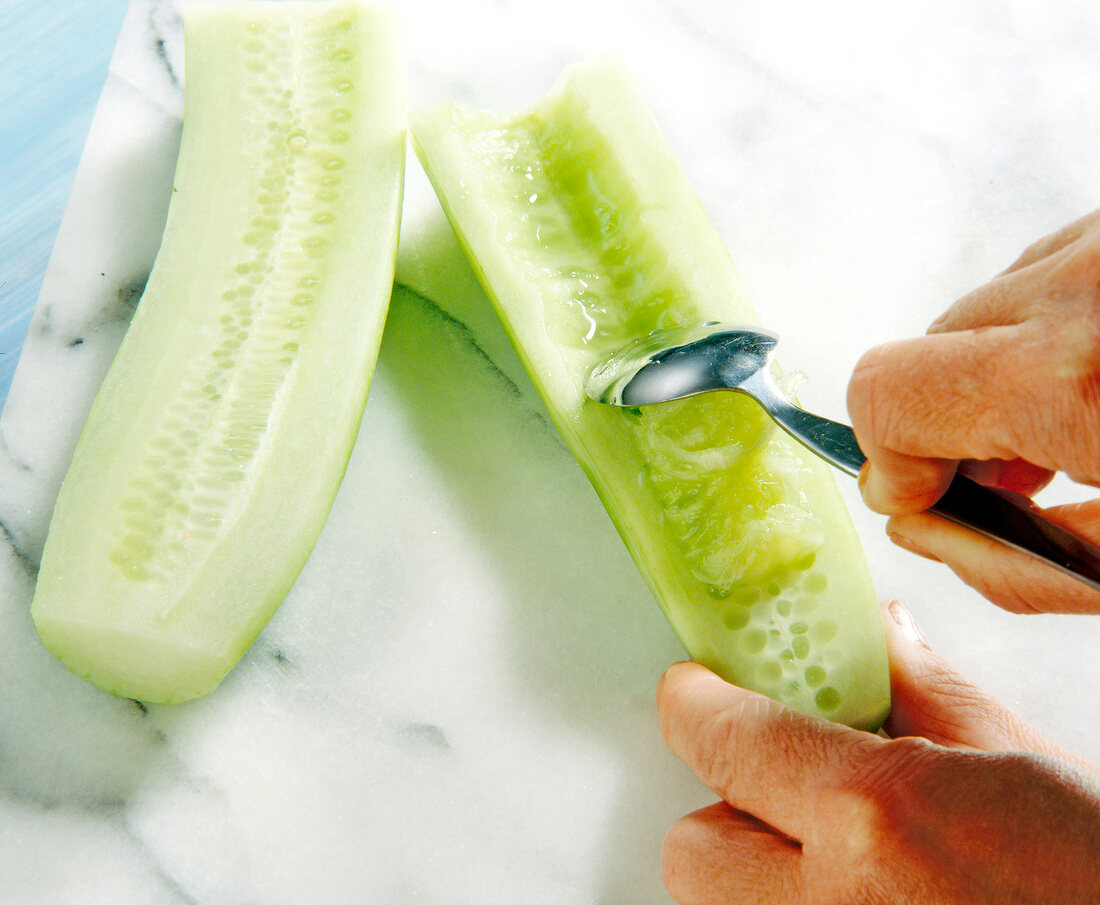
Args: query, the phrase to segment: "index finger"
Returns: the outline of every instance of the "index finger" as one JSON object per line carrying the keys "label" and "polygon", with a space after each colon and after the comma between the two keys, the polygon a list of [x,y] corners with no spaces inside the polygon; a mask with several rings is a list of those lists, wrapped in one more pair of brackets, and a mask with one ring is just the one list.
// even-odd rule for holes
{"label": "index finger", "polygon": [[[1013,459],[1025,452],[1015,430],[1008,429],[1021,410],[1029,414],[1036,370],[1043,368],[1047,357],[1040,355],[1023,327],[998,326],[976,331],[951,332],[893,341],[871,349],[863,355],[850,380],[848,396],[849,411],[862,448],[874,462],[877,449],[928,458],[963,459]],[[1035,358],[1034,368],[1026,367]]]}
{"label": "index finger", "polygon": [[699,778],[733,807],[751,814],[790,838],[805,841],[818,827],[832,823],[821,819],[836,806],[831,794],[842,785],[853,756],[884,742],[879,737],[811,717],[757,694],[729,684],[707,669],[695,663],[679,663],[667,670],[658,688],[658,707],[663,735],[670,749],[690,766]]}
{"label": "index finger", "polygon": [[924,336],[881,345],[864,354],[849,383],[849,411],[858,441],[871,463],[863,488],[868,505],[880,512],[895,514],[918,512],[935,502],[950,480],[959,460],[1025,460],[1032,473],[1063,471],[1073,479],[1091,483],[1099,474],[1091,448],[1095,436],[1090,428],[1100,417],[1100,407],[1088,398],[1087,367],[1080,364],[1080,340],[1066,339],[1067,333],[1054,325],[1032,323]]}

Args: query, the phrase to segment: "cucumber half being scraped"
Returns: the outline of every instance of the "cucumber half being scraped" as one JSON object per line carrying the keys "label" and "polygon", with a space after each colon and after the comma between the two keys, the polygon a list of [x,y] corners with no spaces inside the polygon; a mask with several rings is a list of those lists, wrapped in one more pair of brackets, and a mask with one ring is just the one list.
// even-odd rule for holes
{"label": "cucumber half being scraped", "polygon": [[405,139],[404,64],[391,14],[356,3],[194,3],[184,7],[186,69],[185,118],[174,188],[161,248],[135,316],[89,414],[54,510],[31,611],[43,643],[74,672],[112,693],[150,702],[175,702],[209,693],[240,658],[289,591],[317,539],[341,480],[361,419],[391,290],[402,192]]}
{"label": "cucumber half being scraped", "polygon": [[414,144],[442,205],[555,423],[582,465],[690,656],[732,681],[807,712],[862,728],[877,728],[889,710],[889,677],[879,610],[864,554],[829,468],[777,430],[755,402],[734,394],[710,394],[635,410],[606,407],[584,396],[585,378],[600,359],[655,329],[708,321],[759,322],[727,252],[686,181],[628,73],[613,59],[574,66],[548,96],[527,112],[508,117],[449,103],[416,112],[409,118]]}

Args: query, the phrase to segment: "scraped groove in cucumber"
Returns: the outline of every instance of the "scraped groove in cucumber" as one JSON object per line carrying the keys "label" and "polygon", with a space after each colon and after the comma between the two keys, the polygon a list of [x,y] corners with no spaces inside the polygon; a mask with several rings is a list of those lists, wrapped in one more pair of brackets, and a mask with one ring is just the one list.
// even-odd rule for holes
{"label": "scraped groove in cucumber", "polygon": [[414,113],[410,122],[416,146],[441,202],[553,418],[590,477],[616,526],[690,654],[735,683],[756,689],[808,712],[868,728],[881,722],[889,706],[888,675],[877,603],[860,545],[828,468],[785,437],[750,399],[717,393],[640,409],[613,409],[584,398],[583,382],[594,364],[623,345],[656,329],[709,320],[758,321],[732,264],[624,69],[613,60],[575,66],[546,99],[521,115],[503,116],[449,104]]}
{"label": "scraped groove in cucumber", "polygon": [[174,701],[207,693],[239,658],[282,599],[313,546],[350,454],[374,364],[392,281],[403,172],[404,81],[391,14],[359,3],[264,3],[247,0],[185,6],[186,112],[174,192],[160,252],[134,320],[89,415],[52,520],[32,612],[46,645],[75,671],[107,690],[148,701]]}
{"label": "scraped groove in cucumber", "polygon": [[[505,162],[501,181],[485,185],[496,214],[496,237],[527,277],[543,285],[549,332],[563,354],[572,356],[582,371],[632,338],[696,319],[693,308],[646,223],[646,206],[620,171],[598,165],[614,153],[602,136],[555,120],[468,134],[470,159]],[[698,577],[719,597],[727,595],[736,581],[759,579],[781,563],[808,562],[823,542],[822,532],[809,513],[794,472],[804,468],[785,442],[772,443],[776,428],[755,402],[726,394],[637,410],[628,430],[642,451],[646,477],[662,506],[666,525]]]}

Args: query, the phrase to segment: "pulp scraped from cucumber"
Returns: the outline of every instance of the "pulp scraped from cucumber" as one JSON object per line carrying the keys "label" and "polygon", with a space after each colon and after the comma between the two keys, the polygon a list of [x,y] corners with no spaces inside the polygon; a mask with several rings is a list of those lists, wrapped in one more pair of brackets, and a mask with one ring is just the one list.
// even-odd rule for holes
{"label": "pulp scraped from cucumber", "polygon": [[236,663],[285,597],[313,548],[338,488],[361,420],[391,290],[404,174],[405,124],[404,64],[392,13],[357,2],[264,3],[248,0],[184,6],[186,73],[184,124],[172,198],[162,244],[137,311],[89,414],[56,504],[37,582],[32,614],[44,645],[74,672],[115,695],[169,704],[209,693]]}
{"label": "pulp scraped from cucumber", "polygon": [[689,655],[732,682],[764,693],[801,710],[862,728],[877,728],[889,710],[889,677],[879,609],[862,548],[829,468],[777,430],[754,402],[736,394],[711,394],[639,409],[617,409],[586,399],[583,388],[587,373],[606,355],[655,329],[704,321],[759,322],[728,253],[689,186],[637,88],[621,63],[611,57],[572,67],[545,99],[519,115],[500,115],[450,103],[411,113],[410,128],[416,149],[453,226],[550,414],[587,474]]}

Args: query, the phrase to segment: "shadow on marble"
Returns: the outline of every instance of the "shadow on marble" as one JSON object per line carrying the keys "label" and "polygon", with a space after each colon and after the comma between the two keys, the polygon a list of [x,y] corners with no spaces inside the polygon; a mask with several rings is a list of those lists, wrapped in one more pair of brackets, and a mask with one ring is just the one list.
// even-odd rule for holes
{"label": "shadow on marble", "polygon": [[[496,565],[493,597],[507,604],[497,612],[501,658],[527,719],[550,722],[561,735],[584,736],[606,752],[602,769],[615,768],[616,801],[609,807],[599,843],[604,880],[601,900],[615,901],[640,892],[658,877],[656,850],[669,813],[670,783],[683,801],[699,798],[699,787],[664,749],[657,730],[653,695],[657,677],[682,652],[582,471],[547,418],[527,378],[504,372],[484,350],[507,347],[506,337],[441,215],[420,250],[435,249],[435,273],[453,287],[439,302],[398,285],[392,301],[378,373],[393,386],[414,429],[416,440],[440,473],[471,549]],[[370,430],[370,405],[363,429]],[[645,892],[658,895],[659,882]]]}

